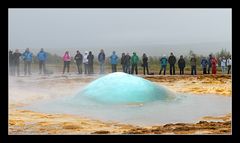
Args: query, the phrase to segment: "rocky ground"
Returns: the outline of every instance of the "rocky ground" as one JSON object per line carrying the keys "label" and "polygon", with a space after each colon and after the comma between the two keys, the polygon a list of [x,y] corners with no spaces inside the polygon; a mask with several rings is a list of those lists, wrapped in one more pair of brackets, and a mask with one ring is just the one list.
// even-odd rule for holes
{"label": "rocky ground", "polygon": [[[56,98],[56,96],[67,96],[67,94],[73,94],[84,82],[87,83],[95,79],[95,77],[86,77],[88,78],[65,76],[56,76],[54,77],[43,77],[31,78],[21,77],[13,79],[10,79],[9,88],[9,134],[84,134],[231,134],[231,113],[224,116],[214,117],[203,117],[202,120],[196,123],[178,123],[172,124],[172,123],[156,126],[137,126],[112,122],[105,122],[67,114],[49,114],[41,113],[25,110],[20,110],[16,108],[28,105],[40,100],[47,100],[52,98]],[[212,94],[216,94],[220,96],[232,96],[231,76],[227,75],[218,75],[214,76],[210,75],[203,76],[203,75],[192,76],[188,75],[184,76],[161,76],[156,75],[152,76],[144,76],[144,78],[166,86],[177,92],[182,92],[193,93],[197,95]],[[27,83],[33,86],[28,90],[23,92],[22,87],[27,87]],[[60,89],[62,94],[56,95],[56,91],[59,91]],[[37,92],[41,90],[41,93]]]}

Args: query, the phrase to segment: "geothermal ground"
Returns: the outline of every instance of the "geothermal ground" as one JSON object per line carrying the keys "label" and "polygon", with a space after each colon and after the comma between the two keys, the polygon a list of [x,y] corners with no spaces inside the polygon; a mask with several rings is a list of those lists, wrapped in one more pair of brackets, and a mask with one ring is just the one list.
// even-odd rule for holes
{"label": "geothermal ground", "polygon": [[[80,89],[97,78],[99,76],[93,76],[71,75],[65,76],[54,74],[55,75],[46,76],[34,75],[30,77],[9,77],[9,135],[18,134],[231,134],[231,113],[220,116],[204,116],[200,121],[192,123],[171,123],[155,125],[153,126],[126,124],[119,122],[102,121],[76,115],[68,114],[50,114],[28,110],[20,109],[23,107],[34,104],[40,101],[48,101],[56,99],[60,97],[65,97],[73,95],[79,92]],[[219,96],[232,96],[232,81],[230,75],[218,75],[214,76],[210,75],[201,75],[193,76],[187,75],[181,76],[177,75],[173,76],[166,75],[168,76],[148,75],[150,76],[141,76],[157,84],[163,85],[174,91],[181,93],[190,93],[196,96],[203,96],[206,94],[215,94]]]}

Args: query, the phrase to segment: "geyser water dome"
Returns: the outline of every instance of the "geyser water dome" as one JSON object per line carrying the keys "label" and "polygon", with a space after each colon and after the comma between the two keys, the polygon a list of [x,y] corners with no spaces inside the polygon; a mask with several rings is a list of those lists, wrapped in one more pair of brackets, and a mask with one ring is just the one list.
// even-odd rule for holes
{"label": "geyser water dome", "polygon": [[82,96],[88,97],[89,99],[105,103],[138,103],[154,101],[159,100],[170,100],[174,98],[174,93],[166,88],[162,86],[157,85],[143,78],[131,75],[121,72],[115,72],[117,73],[112,73],[102,77],[92,82],[87,86],[79,93],[73,98],[76,100]]}

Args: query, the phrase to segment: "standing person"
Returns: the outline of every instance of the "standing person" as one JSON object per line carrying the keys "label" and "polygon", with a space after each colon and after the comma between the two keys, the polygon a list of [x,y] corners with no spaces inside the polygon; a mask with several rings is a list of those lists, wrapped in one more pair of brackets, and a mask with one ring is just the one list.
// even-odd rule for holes
{"label": "standing person", "polygon": [[122,53],[121,62],[123,72],[124,72],[125,66],[124,62],[125,64],[125,53]]}
{"label": "standing person", "polygon": [[175,75],[175,68],[176,58],[171,51],[170,58],[169,56],[168,61],[170,65],[170,75],[173,75],[171,74]]}
{"label": "standing person", "polygon": [[105,54],[102,48],[98,56],[98,59],[100,67],[100,74],[104,74],[104,70],[105,58]]}
{"label": "standing person", "polygon": [[64,64],[63,73],[64,75],[65,71],[65,70],[67,66],[67,71],[69,74],[70,63],[71,59],[70,55],[68,51],[66,51],[63,57]]}
{"label": "standing person", "polygon": [[212,66],[212,74],[216,74],[217,72],[217,65],[218,63],[216,58],[214,57],[216,56],[212,56],[211,62]]}
{"label": "standing person", "polygon": [[131,71],[130,69],[131,61],[131,57],[128,52],[126,56],[125,55],[124,68],[125,68],[124,71],[125,73],[129,73],[130,75]]}
{"label": "standing person", "polygon": [[142,59],[143,65],[143,72],[145,76],[145,68],[147,72],[147,75],[149,75],[148,62],[148,58],[144,52]]}
{"label": "standing person", "polygon": [[31,68],[32,58],[32,54],[29,50],[29,48],[27,48],[23,54],[22,53],[24,64],[24,75],[26,76],[28,72],[28,75],[31,75]]}
{"label": "standing person", "polygon": [[212,55],[210,53],[208,60],[208,74],[210,74],[210,71],[212,67],[212,62],[211,64],[212,59]]}
{"label": "standing person", "polygon": [[229,75],[230,73],[232,62],[231,58],[230,56],[227,60],[228,73]]}
{"label": "standing person", "polygon": [[74,59],[76,62],[77,67],[79,75],[80,74],[82,74],[82,67],[83,57],[81,53],[77,50],[77,54],[75,55]]}
{"label": "standing person", "polygon": [[180,75],[183,75],[184,73],[185,63],[185,59],[184,61],[183,55],[181,55],[179,60],[178,61],[178,66],[180,70]]}
{"label": "standing person", "polygon": [[89,74],[93,74],[94,73],[93,68],[93,64],[94,54],[93,56],[91,51],[90,50],[88,57],[87,55],[89,69]]}
{"label": "standing person", "polygon": [[89,74],[89,73],[88,70],[89,72],[88,61],[88,57],[87,59],[88,55],[88,51],[85,51],[85,53],[83,57],[84,70],[84,74]]}
{"label": "standing person", "polygon": [[191,70],[191,75],[196,75],[197,74],[196,69],[196,65],[197,61],[195,56],[194,54],[190,60]]}
{"label": "standing person", "polygon": [[19,59],[21,56],[21,52],[20,54],[18,49],[16,49],[13,55],[14,59],[14,75],[15,73],[16,68],[17,70],[17,76],[20,76],[20,68],[19,70],[20,59]]}
{"label": "standing person", "polygon": [[135,69],[135,73],[137,76],[138,72],[138,67],[137,67],[139,60],[138,55],[137,57],[136,52],[133,52],[133,55],[131,59],[132,68],[131,72],[133,75]]}
{"label": "standing person", "polygon": [[10,49],[9,54],[9,65],[10,71],[10,75],[13,75],[11,76],[15,75],[14,68],[14,58],[13,53]]}
{"label": "standing person", "polygon": [[110,57],[110,61],[112,68],[112,72],[117,72],[117,67],[118,57],[115,53],[115,51],[113,51],[112,55]]}
{"label": "standing person", "polygon": [[39,74],[41,74],[42,72],[42,68],[43,70],[44,75],[45,73],[46,75],[46,68],[45,64],[47,57],[46,51],[45,53],[42,47],[40,51],[37,55],[39,63]]}
{"label": "standing person", "polygon": [[222,74],[226,73],[225,72],[226,64],[227,62],[224,56],[223,56],[221,60],[221,64]]}
{"label": "standing person", "polygon": [[206,70],[208,63],[207,59],[204,57],[203,58],[201,61],[202,68],[203,70],[203,74],[207,74]]}
{"label": "standing person", "polygon": [[166,55],[162,55],[164,56],[160,59],[161,68],[159,74],[160,76],[163,69],[164,71],[163,75],[164,74],[165,76],[166,72],[166,68],[168,60],[167,59]]}

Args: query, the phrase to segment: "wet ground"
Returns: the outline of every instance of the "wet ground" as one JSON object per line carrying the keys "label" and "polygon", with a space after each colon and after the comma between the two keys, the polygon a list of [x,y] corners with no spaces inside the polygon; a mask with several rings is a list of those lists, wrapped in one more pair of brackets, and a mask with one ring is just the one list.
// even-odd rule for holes
{"label": "wet ground", "polygon": [[[124,124],[119,122],[102,121],[84,117],[68,114],[51,114],[19,109],[19,107],[22,107],[30,105],[40,101],[46,101],[53,100],[59,97],[66,97],[78,93],[81,88],[98,77],[98,75],[92,76],[84,76],[72,75],[64,76],[60,75],[42,76],[37,75],[30,77],[10,77],[9,82],[9,134],[231,134],[231,113],[219,116],[213,116],[215,117],[208,116],[204,117],[199,121],[195,123],[169,123],[150,126],[141,126],[128,124]],[[144,76],[144,78],[167,87],[179,93],[189,93],[194,94],[197,96],[203,96],[206,94],[214,94],[220,96],[231,96],[231,77],[228,75],[219,75],[215,76],[209,75],[204,76],[200,75],[196,76],[155,76]]]}

